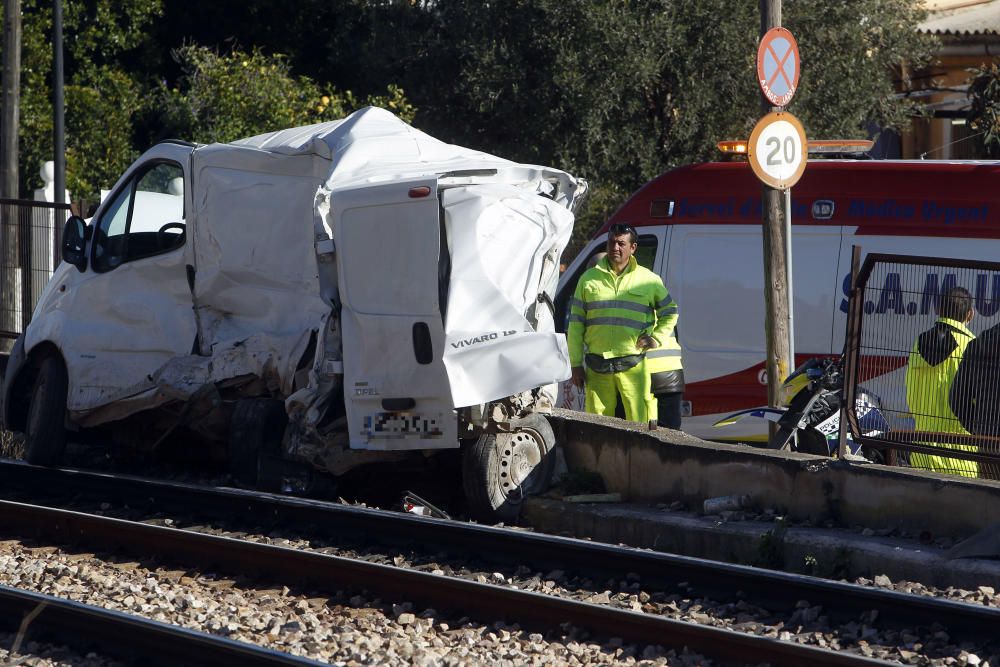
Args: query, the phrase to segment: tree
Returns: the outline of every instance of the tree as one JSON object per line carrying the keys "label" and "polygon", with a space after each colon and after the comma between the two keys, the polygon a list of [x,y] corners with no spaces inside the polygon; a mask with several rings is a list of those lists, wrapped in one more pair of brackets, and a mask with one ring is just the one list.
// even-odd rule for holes
{"label": "tree", "polygon": [[983,133],[983,141],[988,154],[992,159],[1000,158],[1000,61],[995,60],[970,71],[971,75],[968,91],[971,104],[969,122],[974,131]]}
{"label": "tree", "polygon": [[308,77],[294,75],[286,57],[282,55],[268,56],[256,48],[249,52],[234,50],[224,56],[206,47],[187,45],[173,52],[183,74],[175,87],[160,85],[149,111],[155,118],[150,123],[162,137],[175,136],[202,143],[225,142],[266,132],[342,118],[360,107],[371,104],[389,108],[405,120],[413,120],[414,110],[399,87],[390,85],[385,95],[359,100],[350,91],[338,92],[329,85],[321,86]]}
{"label": "tree", "polygon": [[[390,83],[357,96],[314,78],[293,73],[292,60],[276,49],[271,56],[261,48],[231,49],[221,55],[216,50],[184,42],[184,32],[164,35],[159,28],[163,11],[163,0],[63,0],[66,53],[66,129],[67,187],[75,199],[95,200],[143,150],[159,139],[171,137],[200,141],[227,141],[281,128],[339,118],[368,103],[383,106],[411,121],[415,111],[399,86]],[[29,191],[40,186],[39,164],[52,158],[51,53],[51,3],[47,0],[22,0],[24,18],[21,117],[21,191]],[[293,30],[279,29],[281,12],[289,10],[288,3],[238,3],[249,10],[248,23],[268,6],[274,15],[267,17],[274,43],[302,49]],[[171,3],[175,17],[194,13]],[[308,17],[300,13],[297,23],[303,25]],[[165,62],[162,54],[172,54],[175,59]],[[316,8],[322,3],[303,2]],[[362,9],[362,2],[349,4]]]}
{"label": "tree", "polygon": [[[369,31],[351,29],[371,41],[364,46],[329,40],[330,59],[342,68],[401,82],[419,109],[415,123],[437,136],[521,161],[549,163],[591,180],[599,208],[589,207],[577,231],[586,234],[635,188],[664,170],[680,164],[716,158],[718,140],[747,137],[760,112],[754,68],[759,22],[756,3],[735,3],[724,0],[513,0],[507,2],[440,0],[433,2],[367,2]],[[784,23],[797,37],[803,63],[800,88],[789,109],[802,119],[810,137],[855,138],[866,136],[869,127],[901,128],[914,110],[914,103],[896,96],[895,82],[904,61],[916,69],[930,60],[935,41],[916,30],[923,11],[911,0],[833,0],[821,3],[785,0]],[[357,54],[380,54],[364,61],[350,61]]]}
{"label": "tree", "polygon": [[[142,41],[145,29],[160,11],[160,0],[63,0],[66,53],[65,75],[67,176],[67,187],[74,197],[94,198],[101,186],[107,187],[137,154],[131,135],[132,120],[142,98],[142,79],[127,72],[121,65]],[[38,169],[42,161],[53,159],[52,110],[50,76],[52,68],[52,3],[46,0],[22,0],[23,23],[20,167],[21,190],[26,193],[42,185]]]}

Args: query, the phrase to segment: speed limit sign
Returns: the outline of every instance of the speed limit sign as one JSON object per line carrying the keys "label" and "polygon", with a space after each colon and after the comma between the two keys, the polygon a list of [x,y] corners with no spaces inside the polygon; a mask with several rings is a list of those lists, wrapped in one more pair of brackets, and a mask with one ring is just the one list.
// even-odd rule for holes
{"label": "speed limit sign", "polygon": [[749,162],[755,174],[764,184],[776,189],[784,190],[793,186],[800,178],[805,168],[807,159],[807,141],[803,127],[796,117],[787,112],[770,112],[758,121],[751,134],[747,148]]}

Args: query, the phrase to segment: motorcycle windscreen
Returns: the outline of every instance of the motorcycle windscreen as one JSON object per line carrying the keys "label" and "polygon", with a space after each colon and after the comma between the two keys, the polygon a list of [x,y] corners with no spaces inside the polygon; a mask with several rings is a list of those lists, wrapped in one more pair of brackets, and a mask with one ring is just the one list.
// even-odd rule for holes
{"label": "motorcycle windscreen", "polygon": [[444,363],[450,380],[451,397],[456,407],[480,404],[567,379],[571,374],[565,336],[555,333],[550,300],[558,279],[558,260],[572,232],[573,214],[559,204],[530,190],[501,182],[449,188],[441,193],[448,247],[451,255],[451,274],[446,312]]}
{"label": "motorcycle windscreen", "polygon": [[458,446],[457,428],[446,371],[442,359],[445,337],[440,305],[441,222],[435,179],[424,179],[331,192],[331,210],[342,308],[344,392],[351,448],[381,450],[429,449]]}

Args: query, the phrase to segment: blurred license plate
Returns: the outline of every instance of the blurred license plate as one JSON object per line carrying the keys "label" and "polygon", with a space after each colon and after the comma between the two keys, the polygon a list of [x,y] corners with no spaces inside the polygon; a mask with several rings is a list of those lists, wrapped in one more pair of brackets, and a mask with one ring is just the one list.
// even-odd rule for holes
{"label": "blurred license plate", "polygon": [[405,413],[380,412],[365,417],[364,435],[371,437],[386,438],[399,438],[410,437],[433,438],[442,436],[443,434],[437,419],[420,415]]}

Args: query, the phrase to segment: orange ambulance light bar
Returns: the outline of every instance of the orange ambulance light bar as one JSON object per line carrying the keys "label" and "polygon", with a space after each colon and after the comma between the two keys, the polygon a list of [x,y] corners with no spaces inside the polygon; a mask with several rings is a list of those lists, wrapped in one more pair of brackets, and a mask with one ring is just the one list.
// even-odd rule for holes
{"label": "orange ambulance light bar", "polygon": [[870,151],[874,143],[872,140],[809,140],[807,143],[807,149],[809,154],[835,153],[839,153],[843,154],[852,153],[862,154]]}
{"label": "orange ambulance light bar", "polygon": [[[870,140],[836,140],[808,140],[807,145],[808,154],[838,153],[843,154],[862,154],[871,150],[874,142]],[[725,155],[746,155],[748,151],[748,140],[729,140],[717,142],[717,149]]]}
{"label": "orange ambulance light bar", "polygon": [[748,141],[729,140],[731,141],[721,141],[717,143],[717,147],[723,154],[747,154],[748,145]]}

